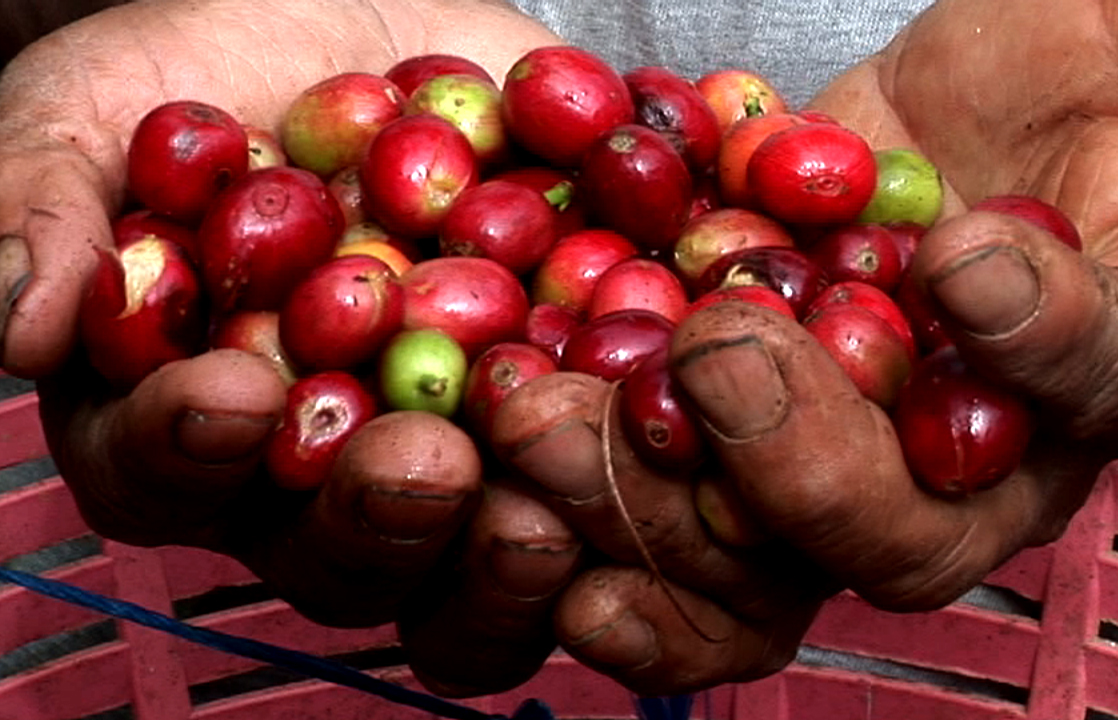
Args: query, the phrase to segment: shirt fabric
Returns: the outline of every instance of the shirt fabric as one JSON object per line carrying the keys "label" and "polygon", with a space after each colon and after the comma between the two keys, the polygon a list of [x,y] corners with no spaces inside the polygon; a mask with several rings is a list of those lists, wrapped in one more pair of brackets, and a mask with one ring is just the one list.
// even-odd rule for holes
{"label": "shirt fabric", "polygon": [[934,0],[704,0],[695,3],[684,0],[512,0],[520,9],[536,18],[571,43],[597,53],[622,72],[643,65],[660,65],[693,80],[713,70],[734,67],[749,69],[768,79],[793,107],[800,107],[839,73],[879,49]]}

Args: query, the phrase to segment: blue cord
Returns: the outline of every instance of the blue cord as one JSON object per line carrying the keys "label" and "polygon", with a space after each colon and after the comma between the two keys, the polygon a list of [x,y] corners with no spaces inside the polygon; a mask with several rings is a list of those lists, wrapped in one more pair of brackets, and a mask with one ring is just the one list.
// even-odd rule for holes
{"label": "blue cord", "polygon": [[378,679],[342,663],[305,653],[188,624],[133,603],[103,596],[66,583],[0,567],[0,579],[24,587],[33,592],[174,635],[191,642],[293,671],[307,677],[319,679],[375,695],[397,704],[408,706],[451,720],[554,720],[553,714],[545,704],[537,700],[529,700],[522,704],[510,719],[505,716],[489,714],[424,693],[415,691]]}
{"label": "blue cord", "polygon": [[643,720],[686,720],[690,719],[695,696],[691,694],[686,695],[638,697],[634,701],[639,717]]}

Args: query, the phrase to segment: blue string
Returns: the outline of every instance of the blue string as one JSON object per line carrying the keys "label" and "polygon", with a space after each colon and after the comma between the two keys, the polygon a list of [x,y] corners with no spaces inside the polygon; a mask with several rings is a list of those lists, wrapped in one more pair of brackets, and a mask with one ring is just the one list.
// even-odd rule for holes
{"label": "blue string", "polygon": [[69,584],[10,569],[0,567],[0,579],[16,584],[36,593],[177,636],[191,642],[293,671],[307,677],[319,679],[375,695],[397,704],[408,706],[451,720],[555,720],[550,709],[539,700],[529,700],[522,704],[510,719],[505,716],[485,713],[466,706],[450,702],[429,694],[411,690],[376,678],[340,662],[246,638],[188,624],[133,603],[103,596]]}
{"label": "blue string", "polygon": [[635,704],[639,717],[643,720],[686,720],[690,717],[695,695],[689,694],[671,696],[652,696],[635,698]]}

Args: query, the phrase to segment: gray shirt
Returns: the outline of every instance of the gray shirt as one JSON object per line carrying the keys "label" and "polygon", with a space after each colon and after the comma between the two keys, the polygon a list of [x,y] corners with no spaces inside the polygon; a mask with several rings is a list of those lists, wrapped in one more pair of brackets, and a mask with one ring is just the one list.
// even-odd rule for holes
{"label": "gray shirt", "polygon": [[802,105],[839,73],[885,45],[905,25],[934,0],[611,0],[512,0],[517,5],[574,44],[596,52],[622,71],[641,65],[661,65],[692,79],[713,70],[728,67],[744,67],[767,77],[794,106]]}

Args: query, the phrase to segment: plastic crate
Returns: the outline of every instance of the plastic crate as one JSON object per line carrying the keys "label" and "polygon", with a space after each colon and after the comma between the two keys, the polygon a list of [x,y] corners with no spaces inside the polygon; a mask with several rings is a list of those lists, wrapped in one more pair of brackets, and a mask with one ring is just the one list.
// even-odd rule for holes
{"label": "plastic crate", "polygon": [[[1025,552],[994,573],[983,586],[942,611],[898,616],[877,611],[849,593],[829,601],[808,635],[798,660],[784,671],[760,682],[724,686],[698,695],[691,715],[696,718],[768,720],[1108,720],[1118,713],[1118,585],[1118,556],[1115,552],[1115,484],[1109,472],[1059,543]],[[232,720],[305,719],[420,720],[433,716],[346,688],[294,676],[127,622],[122,622],[7,584],[0,584],[0,720]],[[313,625],[274,597],[243,567],[227,558],[189,548],[139,549],[96,538],[83,523],[65,487],[54,473],[38,422],[36,396],[11,378],[0,377],[0,563],[137,603],[198,625],[372,667],[394,648],[393,630],[342,631]],[[512,692],[466,702],[484,712],[511,714],[527,698],[541,699],[561,718],[633,718],[634,708],[630,693],[557,652],[536,678]],[[414,689],[419,687],[404,667],[368,671]]]}

